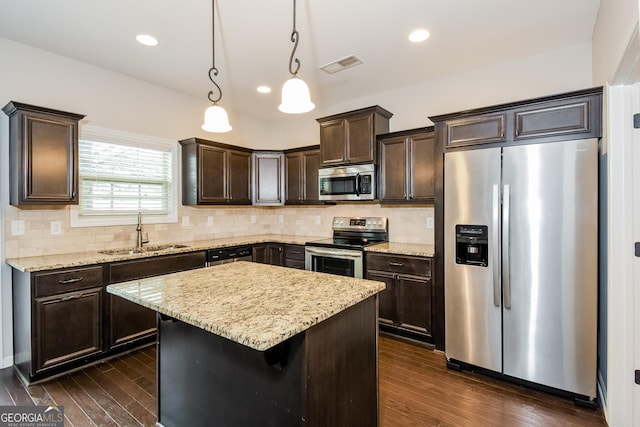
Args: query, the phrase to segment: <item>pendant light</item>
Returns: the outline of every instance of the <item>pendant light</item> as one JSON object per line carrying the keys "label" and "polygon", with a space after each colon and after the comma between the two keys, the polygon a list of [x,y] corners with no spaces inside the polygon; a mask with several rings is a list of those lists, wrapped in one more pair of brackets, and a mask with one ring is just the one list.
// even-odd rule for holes
{"label": "pendant light", "polygon": [[316,106],[311,102],[309,89],[306,83],[296,75],[300,68],[300,61],[295,57],[296,68],[293,69],[294,56],[298,45],[299,38],[299,34],[296,28],[296,0],[293,0],[293,30],[291,36],[291,40],[294,44],[289,63],[289,71],[292,77],[283,84],[282,91],[282,101],[278,108],[284,113],[295,114],[304,113],[313,110]]}
{"label": "pendant light", "polygon": [[222,99],[222,91],[219,85],[215,82],[213,77],[218,75],[218,70],[215,66],[215,0],[212,0],[212,66],[209,70],[208,74],[209,78],[218,90],[218,96],[213,99],[214,92],[209,90],[208,98],[214,105],[209,106],[205,112],[204,123],[202,129],[209,132],[222,133],[233,130],[229,123],[228,116],[224,108],[216,104]]}

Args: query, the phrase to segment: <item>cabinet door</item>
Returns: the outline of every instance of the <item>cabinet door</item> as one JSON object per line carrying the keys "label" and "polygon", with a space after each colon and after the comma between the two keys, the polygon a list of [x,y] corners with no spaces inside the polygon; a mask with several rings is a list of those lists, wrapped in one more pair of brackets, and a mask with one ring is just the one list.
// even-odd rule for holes
{"label": "cabinet door", "polygon": [[226,153],[224,149],[202,145],[198,145],[199,156],[198,157],[199,164],[197,169],[198,177],[198,204],[217,204],[226,203],[227,197],[226,192],[227,178],[225,172],[225,161]]}
{"label": "cabinet door", "polygon": [[302,158],[301,153],[287,153],[285,157],[286,181],[286,190],[285,188],[286,197],[285,204],[298,204],[302,203],[303,195],[302,187],[304,183],[302,172]]}
{"label": "cabinet door", "polygon": [[228,153],[228,172],[227,176],[228,182],[228,202],[232,204],[251,204],[250,190],[251,166],[251,153],[229,150]]}
{"label": "cabinet door", "polygon": [[302,153],[303,163],[303,193],[302,197],[305,203],[319,203],[319,193],[318,172],[320,165],[320,150],[315,150]]}
{"label": "cabinet door", "polygon": [[252,261],[258,263],[269,264],[269,258],[268,245],[264,244],[254,245],[252,249],[253,254],[252,255]]}
{"label": "cabinet door", "polygon": [[379,321],[388,324],[396,324],[395,319],[397,318],[396,307],[396,291],[395,276],[396,275],[380,271],[367,271],[366,278],[372,280],[380,281],[386,283],[386,289],[379,293],[378,292],[379,306]]}
{"label": "cabinet door", "polygon": [[110,319],[109,348],[114,348],[129,342],[152,335],[156,332],[156,312],[129,301],[117,296],[109,294],[110,305]]}
{"label": "cabinet door", "polygon": [[371,113],[363,117],[353,117],[347,118],[345,122],[346,130],[346,154],[348,162],[353,163],[366,163],[375,161],[374,144],[373,117]]}
{"label": "cabinet door", "polygon": [[253,158],[253,205],[271,206],[283,204],[284,176],[284,155],[281,153],[254,153]]}
{"label": "cabinet door", "polygon": [[346,159],[345,146],[345,119],[338,119],[320,123],[320,145],[322,166],[329,166],[344,163]]}
{"label": "cabinet door", "polygon": [[435,195],[434,177],[435,173],[435,141],[433,132],[414,136],[408,139],[409,149],[409,200],[416,202],[433,202]]}
{"label": "cabinet door", "polygon": [[279,266],[284,266],[284,250],[283,245],[272,244],[268,246],[269,258],[269,264]]}
{"label": "cabinet door", "polygon": [[15,148],[21,150],[22,164],[11,166],[21,168],[19,179],[18,198],[12,198],[12,204],[77,204],[77,121],[60,117],[53,117],[45,114],[29,113],[23,115],[20,123],[22,136],[19,141],[11,141],[19,146]]}
{"label": "cabinet door", "polygon": [[102,287],[86,290],[57,295],[52,297],[38,298],[34,300],[35,324],[37,335],[34,352],[34,373],[80,358],[99,353],[102,347]]}
{"label": "cabinet door", "polygon": [[397,288],[397,299],[398,323],[400,327],[419,332],[424,334],[431,335],[431,280],[422,277],[412,276],[398,275],[396,280]]}
{"label": "cabinet door", "polygon": [[379,198],[381,202],[407,201],[408,196],[407,180],[408,172],[408,166],[407,162],[408,156],[408,149],[407,138],[403,137],[396,137],[387,139],[381,139],[380,142],[379,188]]}

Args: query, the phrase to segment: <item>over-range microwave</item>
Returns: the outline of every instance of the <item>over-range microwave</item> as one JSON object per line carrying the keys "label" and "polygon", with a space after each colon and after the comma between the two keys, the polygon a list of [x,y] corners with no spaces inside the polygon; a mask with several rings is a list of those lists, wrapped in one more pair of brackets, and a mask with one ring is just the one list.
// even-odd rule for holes
{"label": "over-range microwave", "polygon": [[318,173],[319,179],[319,199],[326,201],[352,201],[375,200],[376,193],[375,164],[362,164],[360,165],[355,165],[325,168],[321,168]]}

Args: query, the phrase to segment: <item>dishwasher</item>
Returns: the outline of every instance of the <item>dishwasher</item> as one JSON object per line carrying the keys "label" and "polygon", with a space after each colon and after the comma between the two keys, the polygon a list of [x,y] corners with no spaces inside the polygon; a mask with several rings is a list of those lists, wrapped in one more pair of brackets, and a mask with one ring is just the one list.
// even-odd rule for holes
{"label": "dishwasher", "polygon": [[249,246],[243,246],[239,247],[232,247],[216,249],[211,249],[207,250],[206,267],[239,261],[252,261],[252,248]]}

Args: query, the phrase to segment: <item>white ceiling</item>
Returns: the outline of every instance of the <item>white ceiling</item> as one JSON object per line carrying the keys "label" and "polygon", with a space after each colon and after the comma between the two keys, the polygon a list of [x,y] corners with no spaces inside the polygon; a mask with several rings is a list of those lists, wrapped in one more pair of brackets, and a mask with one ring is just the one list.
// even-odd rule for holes
{"label": "white ceiling", "polygon": [[[313,102],[320,108],[430,80],[450,74],[590,41],[601,0],[298,0],[297,20],[300,42],[296,57],[301,61],[300,76],[310,85]],[[26,44],[169,88],[204,100],[212,86],[206,74],[211,64],[211,1],[207,0],[16,0],[0,2],[0,37]],[[291,40],[293,0],[216,0],[216,64],[221,73],[216,81],[224,89],[221,104],[267,120],[283,115],[277,110],[281,86],[288,77],[288,63],[293,44]],[[318,67],[351,54],[357,55],[365,63],[332,75],[327,74]],[[407,42],[409,31],[423,26],[431,32],[431,38],[420,45]],[[156,48],[143,47],[134,40],[138,33],[149,33],[158,38],[160,43]],[[261,84],[270,85],[274,91],[268,95],[257,94],[256,87]],[[41,71],[46,74],[46,63]]]}

